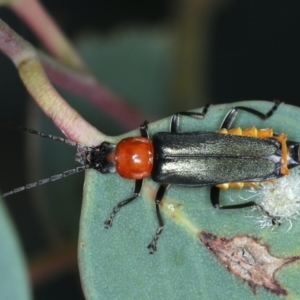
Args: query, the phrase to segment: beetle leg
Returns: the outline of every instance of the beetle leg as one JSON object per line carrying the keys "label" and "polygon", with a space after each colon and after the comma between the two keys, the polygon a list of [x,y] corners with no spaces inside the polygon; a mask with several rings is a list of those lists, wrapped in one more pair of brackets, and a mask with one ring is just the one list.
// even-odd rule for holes
{"label": "beetle leg", "polygon": [[158,227],[153,238],[151,242],[147,247],[150,251],[150,254],[153,254],[156,250],[157,246],[156,248],[157,241],[163,229],[164,225],[163,219],[162,219],[159,207],[159,205],[161,202],[163,198],[166,191],[170,185],[168,184],[161,184],[157,192],[155,202],[156,208],[156,212],[158,223]]}
{"label": "beetle leg", "polygon": [[140,128],[141,136],[149,139],[150,139],[148,131],[148,126],[149,122],[147,121],[148,120],[144,121],[144,123],[140,125],[139,130]]}
{"label": "beetle leg", "polygon": [[212,185],[210,195],[212,206],[217,209],[237,209],[254,206],[258,206],[255,201],[250,201],[242,203],[231,205],[221,206],[219,203],[219,199],[220,189],[217,187]]}
{"label": "beetle leg", "polygon": [[203,112],[188,112],[190,111],[184,112],[180,112],[173,115],[171,119],[170,128],[170,132],[178,132],[179,122],[179,116],[182,115],[191,117],[199,119],[203,119],[205,116],[208,110],[208,108],[210,105],[211,104],[206,104],[202,111]]}
{"label": "beetle leg", "polygon": [[104,222],[105,228],[107,228],[107,229],[112,226],[113,219],[118,211],[121,210],[119,209],[132,201],[138,197],[142,188],[143,179],[138,179],[140,180],[136,180],[134,189],[133,196],[129,198],[118,203],[113,209],[108,219]]}
{"label": "beetle leg", "polygon": [[280,219],[281,218],[277,216],[273,216],[260,205],[258,204],[256,204],[257,209],[264,215],[268,217],[270,220],[271,218],[272,225],[276,225],[280,226],[281,224]]}
{"label": "beetle leg", "polygon": [[214,208],[219,209],[237,209],[254,206],[263,214],[269,218],[270,218],[273,225],[281,225],[280,219],[281,218],[277,216],[273,216],[260,205],[258,204],[254,201],[250,201],[243,203],[232,205],[220,206],[219,202],[219,198],[220,190],[218,187],[212,185],[211,190],[211,202]]}
{"label": "beetle leg", "polygon": [[272,116],[274,112],[281,103],[279,100],[275,100],[274,103],[273,107],[266,113],[265,114],[255,109],[250,108],[242,106],[240,106],[232,107],[227,114],[224,119],[220,127],[221,130],[223,128],[230,129],[232,124],[236,117],[238,110],[242,110],[257,116],[262,119],[265,120]]}

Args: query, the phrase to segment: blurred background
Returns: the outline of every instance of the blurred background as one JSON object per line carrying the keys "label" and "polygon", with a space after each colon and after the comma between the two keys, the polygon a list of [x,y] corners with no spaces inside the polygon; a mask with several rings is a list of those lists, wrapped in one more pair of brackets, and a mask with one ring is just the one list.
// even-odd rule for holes
{"label": "blurred background", "polygon": [[[88,66],[99,80],[147,116],[153,121],[176,112],[200,107],[207,103],[221,103],[245,100],[269,100],[278,99],[290,104],[299,105],[300,93],[300,44],[298,38],[300,31],[300,2],[295,0],[287,1],[245,0],[233,1],[156,0],[150,1],[127,0],[93,1],[68,1],[42,0],[43,4],[69,38],[73,41]],[[77,265],[76,252],[83,180],[83,173],[74,177],[32,191],[9,197],[5,201],[20,236],[21,243],[27,259],[32,281],[34,299],[83,299]],[[73,167],[74,150],[3,126],[0,130],[1,171],[1,190],[5,192],[11,189]],[[9,120],[54,134],[61,135],[30,100],[12,63],[0,52],[0,119]],[[117,135],[133,129],[122,126],[108,116],[104,116],[83,99],[60,90],[64,97],[89,121],[106,134]],[[8,9],[0,7],[0,17],[22,36],[37,47],[42,47],[28,27]]]}

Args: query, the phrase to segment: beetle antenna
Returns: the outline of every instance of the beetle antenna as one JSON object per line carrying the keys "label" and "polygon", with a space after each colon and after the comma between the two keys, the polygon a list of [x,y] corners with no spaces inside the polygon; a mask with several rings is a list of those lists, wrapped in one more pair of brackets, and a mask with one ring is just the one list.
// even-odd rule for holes
{"label": "beetle antenna", "polygon": [[68,139],[63,138],[59,137],[49,134],[44,133],[36,130],[25,127],[18,124],[10,121],[6,121],[0,120],[0,123],[4,125],[10,126],[10,127],[19,129],[20,130],[28,132],[28,133],[37,135],[41,137],[51,139],[55,141],[64,143],[67,145],[75,147],[81,146],[82,145]]}
{"label": "beetle antenna", "polygon": [[28,190],[35,187],[51,182],[64,178],[69,176],[83,171],[87,169],[91,168],[89,164],[85,164],[87,165],[80,166],[76,168],[65,171],[62,173],[55,175],[51,176],[51,177],[39,180],[39,181],[27,184],[24,186],[19,187],[12,190],[1,195],[1,197],[6,197],[23,191]]}

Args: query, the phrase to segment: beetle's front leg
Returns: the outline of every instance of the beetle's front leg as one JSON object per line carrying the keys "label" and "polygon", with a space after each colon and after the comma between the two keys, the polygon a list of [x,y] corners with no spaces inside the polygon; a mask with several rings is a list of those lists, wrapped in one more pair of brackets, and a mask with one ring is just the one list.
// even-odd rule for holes
{"label": "beetle's front leg", "polygon": [[104,222],[105,228],[109,228],[112,226],[113,220],[117,212],[124,206],[131,202],[139,196],[142,188],[143,180],[144,179],[138,179],[140,180],[136,180],[135,185],[134,191],[132,197],[129,198],[118,203],[113,209],[108,219]]}

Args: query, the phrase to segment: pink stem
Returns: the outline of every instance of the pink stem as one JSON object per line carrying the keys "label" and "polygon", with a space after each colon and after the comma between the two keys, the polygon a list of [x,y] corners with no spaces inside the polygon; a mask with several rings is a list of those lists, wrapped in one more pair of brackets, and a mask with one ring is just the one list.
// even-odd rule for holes
{"label": "pink stem", "polygon": [[[47,49],[55,56],[71,68],[65,67],[48,58],[44,55],[40,54],[41,61],[51,82],[59,86],[77,94],[89,100],[102,111],[106,113],[118,122],[130,129],[136,128],[147,118],[110,91],[102,85],[90,74],[86,70],[79,56],[69,42],[56,25],[41,5],[37,0],[20,0],[8,5],[28,24],[37,35]],[[81,72],[73,70],[76,69]]]}
{"label": "pink stem", "polygon": [[10,58],[18,69],[21,78],[28,91],[40,107],[66,135],[70,139],[76,142],[91,146],[98,145],[106,137],[81,117],[57,92],[50,83],[38,59],[35,51],[33,47],[19,36],[12,30],[0,19],[0,50]]}
{"label": "pink stem", "polygon": [[72,46],[68,40],[62,33],[58,27],[42,6],[37,0],[20,0],[9,4],[9,5],[31,28],[43,43],[46,49],[56,57],[63,62],[68,65],[76,69],[81,70],[85,70],[85,66],[80,57]]}
{"label": "pink stem", "polygon": [[40,52],[39,55],[44,68],[51,82],[78,95],[80,95],[90,100],[101,111],[105,112],[119,123],[125,126],[129,129],[132,129],[137,127],[148,118],[126,103],[119,97],[115,95],[105,87],[98,82],[91,76],[77,72],[59,64],[52,59]]}

